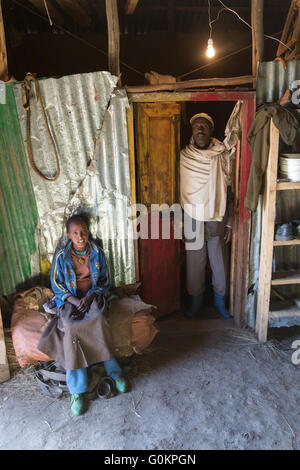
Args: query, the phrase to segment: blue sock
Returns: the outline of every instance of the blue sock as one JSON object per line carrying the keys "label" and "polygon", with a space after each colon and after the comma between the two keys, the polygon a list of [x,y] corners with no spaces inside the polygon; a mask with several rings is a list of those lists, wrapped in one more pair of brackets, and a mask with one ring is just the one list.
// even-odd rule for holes
{"label": "blue sock", "polygon": [[113,359],[105,361],[104,360],[104,365],[106,372],[108,376],[115,380],[120,377],[122,376],[122,371],[120,366],[115,358],[113,358]]}
{"label": "blue sock", "polygon": [[71,394],[80,394],[86,392],[88,388],[88,381],[87,370],[86,368],[82,368],[80,369],[70,370],[66,370],[66,379],[67,385]]}

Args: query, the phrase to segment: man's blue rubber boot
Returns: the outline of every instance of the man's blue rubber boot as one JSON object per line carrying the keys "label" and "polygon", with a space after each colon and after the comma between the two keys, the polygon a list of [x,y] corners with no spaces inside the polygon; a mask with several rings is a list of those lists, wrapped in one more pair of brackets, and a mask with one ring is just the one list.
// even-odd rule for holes
{"label": "man's blue rubber boot", "polygon": [[226,319],[232,318],[232,317],[227,310],[225,306],[225,296],[222,296],[214,292],[214,302],[215,306],[218,310],[222,317]]}
{"label": "man's blue rubber boot", "polygon": [[204,295],[202,294],[198,295],[200,296],[190,296],[191,302],[190,306],[184,315],[185,317],[191,319],[196,317],[203,302]]}

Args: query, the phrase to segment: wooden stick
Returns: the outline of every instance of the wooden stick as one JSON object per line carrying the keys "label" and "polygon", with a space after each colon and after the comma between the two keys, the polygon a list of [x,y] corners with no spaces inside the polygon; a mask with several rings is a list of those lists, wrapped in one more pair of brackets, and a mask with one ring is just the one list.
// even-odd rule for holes
{"label": "wooden stick", "polygon": [[7,53],[5,36],[5,32],[3,19],[2,12],[1,0],[0,1],[0,80],[5,81],[5,82],[9,80],[8,64],[7,59]]}
{"label": "wooden stick", "polygon": [[119,24],[118,13],[117,0],[106,0],[106,11],[108,34],[108,67],[111,74],[116,76],[120,76],[120,45]]}
{"label": "wooden stick", "polygon": [[204,87],[227,86],[232,86],[252,83],[252,74],[247,76],[234,77],[224,78],[218,78],[198,79],[192,80],[173,83],[169,83],[153,85],[139,86],[125,86],[128,93],[141,93],[157,91],[170,90],[176,90],[192,88],[197,87]]}

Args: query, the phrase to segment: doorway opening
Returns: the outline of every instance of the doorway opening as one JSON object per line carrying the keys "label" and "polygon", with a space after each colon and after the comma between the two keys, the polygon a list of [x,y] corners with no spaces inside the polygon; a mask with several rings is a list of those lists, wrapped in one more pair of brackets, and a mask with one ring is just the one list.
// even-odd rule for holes
{"label": "doorway opening", "polygon": [[[203,112],[209,115],[213,118],[215,124],[213,136],[221,142],[225,139],[225,128],[228,120],[235,106],[236,102],[232,101],[188,101],[181,103],[180,143],[181,149],[188,145],[192,134],[190,122],[190,118],[195,114]],[[199,320],[219,319],[220,315],[214,305],[212,281],[212,271],[210,266],[209,257],[207,255],[206,271],[205,275],[206,285],[203,304],[200,315],[198,315]],[[181,244],[181,308],[183,312],[189,306],[189,296],[186,287],[186,255],[184,241]],[[229,292],[231,265],[230,267],[231,253],[231,242],[225,246],[225,258],[227,277],[227,291],[226,295],[228,311],[230,298]],[[234,159],[231,164],[234,171]],[[232,193],[234,186],[232,183]]]}

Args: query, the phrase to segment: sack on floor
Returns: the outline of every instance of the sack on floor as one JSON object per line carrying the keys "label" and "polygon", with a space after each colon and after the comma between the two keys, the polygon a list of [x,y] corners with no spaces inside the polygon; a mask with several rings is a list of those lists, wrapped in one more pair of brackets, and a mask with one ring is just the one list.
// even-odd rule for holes
{"label": "sack on floor", "polygon": [[[37,349],[38,344],[43,331],[51,314],[45,312],[41,306],[49,300],[49,296],[54,294],[48,289],[41,287],[37,287],[25,292],[18,296],[14,304],[11,324],[12,338],[13,344],[18,362],[22,368],[39,361],[42,362],[51,361],[54,359],[47,356]],[[136,353],[140,353],[151,344],[158,331],[154,324],[156,318],[152,315],[153,307],[144,303],[138,295],[131,295],[130,297],[116,298],[112,300],[110,306],[109,317],[111,324],[116,357],[128,357]]]}

